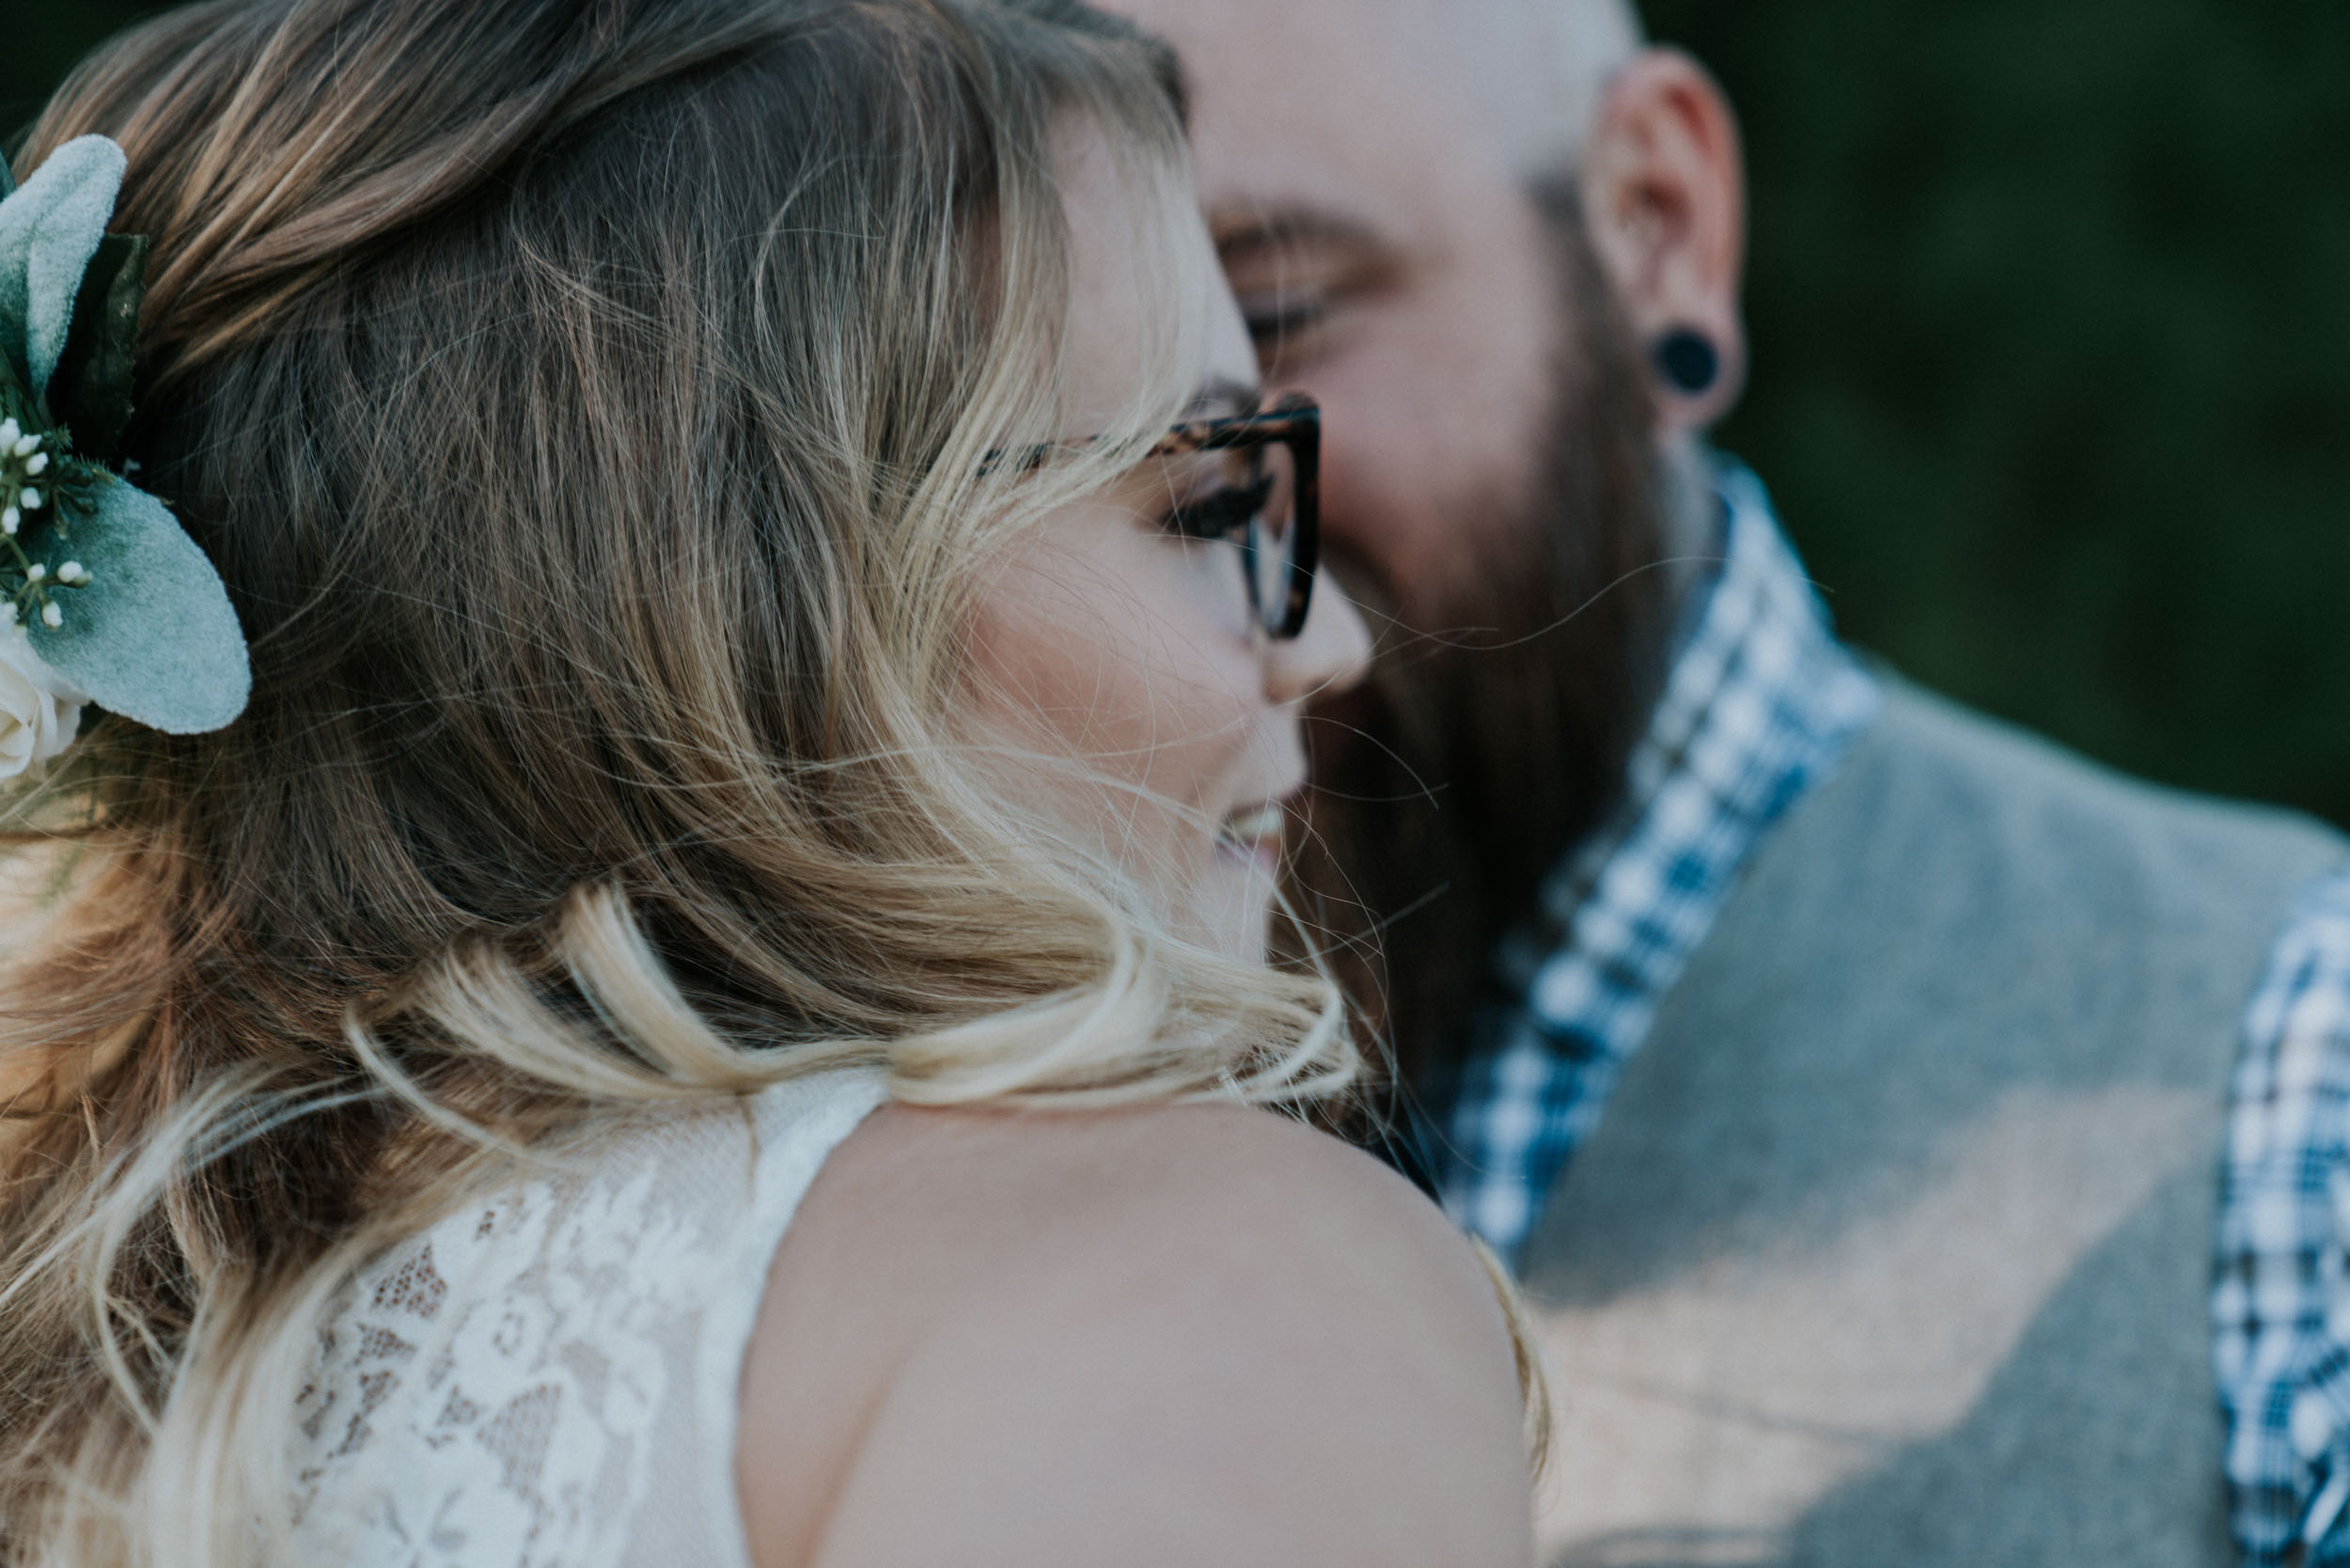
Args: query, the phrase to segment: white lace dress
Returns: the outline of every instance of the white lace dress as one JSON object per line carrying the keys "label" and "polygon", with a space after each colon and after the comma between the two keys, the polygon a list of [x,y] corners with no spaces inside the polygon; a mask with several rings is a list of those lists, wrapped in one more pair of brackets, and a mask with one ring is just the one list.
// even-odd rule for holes
{"label": "white lace dress", "polygon": [[301,1399],[293,1560],[354,1568],[749,1568],[732,1469],[741,1365],[773,1252],[823,1159],[883,1098],[878,1074],[838,1072],[776,1087],[747,1102],[650,1113],[611,1133],[556,1170],[456,1213],[378,1260],[338,1300]]}

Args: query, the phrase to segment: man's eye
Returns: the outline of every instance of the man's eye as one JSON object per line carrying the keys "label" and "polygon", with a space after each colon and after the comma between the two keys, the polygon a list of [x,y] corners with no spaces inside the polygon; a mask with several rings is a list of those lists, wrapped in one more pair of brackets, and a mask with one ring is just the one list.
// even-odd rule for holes
{"label": "man's eye", "polygon": [[1326,292],[1318,290],[1272,291],[1241,295],[1239,301],[1246,324],[1262,360],[1269,365],[1285,353],[1292,353],[1325,323],[1334,303]]}
{"label": "man's eye", "polygon": [[1263,371],[1276,379],[1305,371],[1309,365],[1337,351],[1355,328],[1360,306],[1397,284],[1402,274],[1402,256],[1362,227],[1341,218],[1304,212],[1234,212],[1220,217],[1214,226],[1219,259],[1253,338]]}
{"label": "man's eye", "polygon": [[1225,486],[1177,505],[1167,513],[1164,525],[1168,531],[1183,537],[1202,540],[1227,539],[1242,532],[1263,510],[1274,485],[1269,475],[1245,486]]}
{"label": "man's eye", "polygon": [[1328,315],[1332,303],[1327,294],[1320,290],[1289,290],[1244,296],[1239,301],[1245,320],[1252,335],[1261,337],[1301,334],[1320,324]]}

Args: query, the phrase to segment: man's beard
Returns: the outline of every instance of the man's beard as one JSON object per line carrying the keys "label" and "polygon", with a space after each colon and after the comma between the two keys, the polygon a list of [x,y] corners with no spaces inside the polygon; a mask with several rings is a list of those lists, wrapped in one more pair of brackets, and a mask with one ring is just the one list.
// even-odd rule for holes
{"label": "man's beard", "polygon": [[[1380,631],[1380,652],[1364,685],[1316,707],[1308,729],[1315,781],[1292,894],[1375,1034],[1391,1043],[1402,1088],[1413,1101],[1442,1105],[1465,1047],[1497,941],[1534,911],[1543,879],[1617,801],[1625,761],[1651,709],[1662,676],[1672,593],[1665,569],[1654,408],[1647,368],[1570,200],[1545,191],[1561,286],[1559,343],[1536,480],[1518,495],[1460,495],[1453,517],[1465,565],[1449,592],[1401,594],[1358,558],[1335,551],[1337,572]],[[1401,606],[1412,624],[1391,623]]]}

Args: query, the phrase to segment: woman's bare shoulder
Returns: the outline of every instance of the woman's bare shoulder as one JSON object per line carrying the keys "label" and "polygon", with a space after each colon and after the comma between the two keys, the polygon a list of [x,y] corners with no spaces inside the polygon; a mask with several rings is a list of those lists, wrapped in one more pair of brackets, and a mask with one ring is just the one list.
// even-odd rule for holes
{"label": "woman's bare shoulder", "polygon": [[1420,1194],[1359,1152],[1264,1111],[1186,1105],[1097,1113],[885,1110],[841,1148],[815,1184],[776,1257],[746,1368],[738,1473],[758,1568],[951,1559],[960,1563],[1524,1563],[1531,1549],[1513,1363],[1499,1312],[1474,1257]]}

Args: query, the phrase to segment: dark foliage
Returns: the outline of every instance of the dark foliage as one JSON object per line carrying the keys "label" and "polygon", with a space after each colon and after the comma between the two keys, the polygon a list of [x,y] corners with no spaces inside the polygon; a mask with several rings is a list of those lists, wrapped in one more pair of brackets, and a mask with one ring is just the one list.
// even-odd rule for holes
{"label": "dark foliage", "polygon": [[12,152],[20,143],[23,130],[38,112],[53,87],[86,52],[112,32],[169,8],[162,5],[134,3],[131,0],[9,0],[5,11],[6,47],[0,49],[0,133]]}
{"label": "dark foliage", "polygon": [[1652,0],[1651,27],[1709,61],[1742,111],[1754,186],[1749,310],[1757,364],[1745,404],[1720,435],[1769,479],[1845,631],[1923,680],[2130,769],[2181,784],[2289,802],[2350,823],[2350,8],[2324,0]]}

